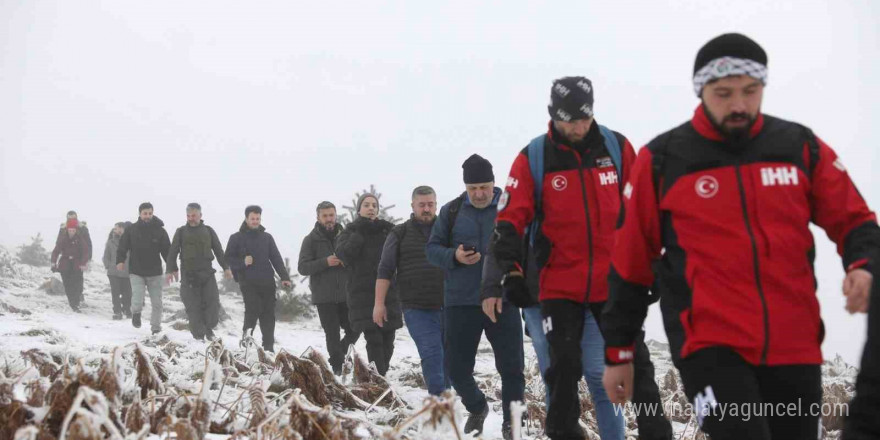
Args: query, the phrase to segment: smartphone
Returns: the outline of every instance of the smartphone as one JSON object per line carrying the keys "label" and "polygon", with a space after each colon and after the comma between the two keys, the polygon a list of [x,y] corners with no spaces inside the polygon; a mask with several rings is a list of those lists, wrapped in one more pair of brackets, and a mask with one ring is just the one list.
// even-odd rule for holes
{"label": "smartphone", "polygon": [[476,252],[476,246],[472,245],[465,245],[464,244],[463,249],[465,252],[474,253]]}

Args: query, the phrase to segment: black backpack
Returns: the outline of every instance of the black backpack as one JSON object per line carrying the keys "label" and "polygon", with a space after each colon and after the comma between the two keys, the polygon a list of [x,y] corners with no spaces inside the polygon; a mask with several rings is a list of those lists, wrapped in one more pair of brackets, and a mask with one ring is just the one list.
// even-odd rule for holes
{"label": "black backpack", "polygon": [[452,201],[450,203],[448,214],[447,231],[448,243],[448,247],[452,247],[453,243],[452,237],[452,233],[457,217],[467,195],[466,191],[458,197]]}

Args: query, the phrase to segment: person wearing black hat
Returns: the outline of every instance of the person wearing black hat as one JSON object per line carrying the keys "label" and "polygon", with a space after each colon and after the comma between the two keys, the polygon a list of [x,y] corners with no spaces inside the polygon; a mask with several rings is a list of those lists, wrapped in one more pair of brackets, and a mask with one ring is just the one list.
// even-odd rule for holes
{"label": "person wearing black hat", "polygon": [[[658,294],[673,361],[680,371],[686,395],[693,404],[699,427],[714,439],[816,439],[821,433],[822,379],[821,375],[823,327],[819,312],[813,264],[814,245],[809,223],[820,225],[837,245],[847,272],[843,288],[849,312],[866,311],[880,239],[880,227],[834,151],[804,126],[761,113],[761,104],[768,76],[766,52],[754,41],[742,34],[724,34],[708,42],[697,54],[693,78],[694,91],[701,100],[691,120],[653,139],[638,155],[625,188],[624,213],[612,254],[608,298],[601,325],[606,344],[605,388],[612,400],[622,404],[631,395],[633,346],[653,298],[649,291]],[[778,410],[795,407],[798,411]]]}
{"label": "person wearing black hat", "polygon": [[[602,385],[604,366],[604,342],[598,326],[607,296],[607,277],[614,232],[621,205],[623,182],[629,175],[635,156],[634,148],[623,135],[598,124],[594,117],[594,86],[586,77],[565,77],[553,81],[548,109],[551,119],[545,132],[520,151],[511,169],[496,222],[492,251],[504,275],[501,290],[510,301],[523,308],[526,325],[532,338],[549,397],[545,431],[551,439],[584,438],[578,423],[580,416],[578,381],[584,376],[593,399],[600,437],[604,439],[622,439],[624,435],[624,415],[612,405]],[[647,348],[641,335],[637,359],[639,384],[636,402],[662,407]],[[670,439],[673,430],[661,410],[655,414],[639,413],[637,419],[641,439]],[[530,293],[525,273],[540,279],[537,299]],[[532,175],[542,165],[539,175]],[[530,262],[538,267],[527,267]]]}
{"label": "person wearing black hat", "polygon": [[501,380],[503,419],[502,432],[505,438],[511,438],[510,402],[522,401],[525,387],[522,327],[518,308],[508,303],[499,302],[493,305],[498,313],[493,321],[483,313],[480,292],[484,260],[481,256],[486,255],[502,191],[493,184],[495,180],[491,162],[474,153],[462,165],[466,191],[442,207],[432,229],[426,250],[429,263],[445,270],[444,296],[446,339],[446,359],[450,381],[470,414],[464,428],[466,433],[474,432],[481,433],[489,410],[485,395],[479,390],[473,377],[474,365],[480,339],[483,331],[492,346]]}
{"label": "person wearing black hat", "polygon": [[362,332],[366,341],[368,360],[376,365],[377,372],[384,376],[388,371],[394,348],[395,331],[403,326],[402,314],[397,294],[397,287],[393,285],[385,298],[387,320],[381,328],[373,320],[373,312],[378,271],[384,244],[394,224],[379,217],[379,205],[377,196],[366,192],[358,198],[356,206],[356,219],[348,225],[338,237],[336,247],[336,255],[348,269],[347,300],[351,328],[355,332]]}

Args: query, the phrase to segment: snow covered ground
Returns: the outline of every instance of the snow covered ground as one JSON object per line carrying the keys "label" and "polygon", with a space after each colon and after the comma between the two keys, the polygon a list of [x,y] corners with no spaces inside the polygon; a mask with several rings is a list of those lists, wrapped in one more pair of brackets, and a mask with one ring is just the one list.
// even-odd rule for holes
{"label": "snow covered ground", "polygon": [[[122,368],[120,405],[129,409],[139,392],[135,342],[166,371],[165,394],[198,396],[214,403],[209,420],[219,424],[229,415],[225,408],[235,406],[250,385],[260,382],[268,400],[269,413],[282,405],[291,394],[281,392],[286,382],[281,373],[260,362],[255,347],[240,348],[243,302],[239,294],[221,293],[221,302],[230,319],[221,322],[217,332],[235,365],[248,367],[251,371],[231,375],[202,391],[203,382],[210,384],[210,369],[206,369],[206,356],[219,363],[218,347],[193,340],[186,327],[177,286],[165,287],[164,296],[163,331],[157,336],[150,336],[149,325],[134,329],[128,320],[113,321],[108,282],[103,270],[95,266],[85,274],[85,305],[80,313],[71,312],[63,293],[53,295],[40,288],[54,276],[48,269],[17,264],[0,246],[0,272],[0,368],[8,383],[34,365],[21,354],[35,348],[47,354],[60,366],[68,360],[86,371],[96,371],[101,363],[114,359],[114,347],[120,347]],[[361,427],[352,431],[371,438],[389,432],[397,423],[421,409],[428,394],[420,385],[420,369],[417,351],[405,328],[397,333],[395,351],[387,380],[407,408],[376,407],[368,410],[336,410],[342,420],[351,419]],[[324,336],[316,317],[290,323],[278,322],[276,329],[276,354],[283,350],[299,358],[311,348],[325,354]],[[495,371],[491,348],[484,338],[479,349],[475,376],[490,400],[491,410],[482,439],[501,438],[500,380]],[[672,368],[665,344],[650,342],[662,395],[666,404],[686,404],[676,373]],[[856,369],[837,359],[825,365],[826,397],[846,402],[851,397]],[[540,414],[542,390],[533,352],[526,338],[527,396],[530,414]],[[671,417],[677,434],[695,437],[694,421],[681,417]],[[451,431],[430,432],[410,430],[406,438],[456,437]],[[250,422],[247,417],[233,415],[229,430],[246,429]],[[832,429],[825,438],[838,438],[839,419],[827,418],[824,425]],[[522,438],[541,438],[538,424],[532,422]],[[351,389],[357,386],[353,374],[342,377],[342,383]],[[588,412],[583,419],[594,437],[595,422]],[[456,402],[455,409],[460,427],[464,419],[464,407]],[[628,438],[636,435],[632,414],[628,414]],[[239,413],[252,412],[251,402],[238,403]],[[365,358],[365,343],[362,337],[354,349]],[[36,418],[50,417],[36,405],[32,408]],[[26,395],[20,388],[26,381],[22,377],[15,396]],[[148,304],[144,310],[144,322],[148,324],[150,309]],[[46,389],[51,382],[44,378],[38,381]],[[229,435],[208,434],[209,438],[225,438]],[[0,387],[0,407],[6,403]],[[295,289],[307,292],[307,287],[300,284]]]}

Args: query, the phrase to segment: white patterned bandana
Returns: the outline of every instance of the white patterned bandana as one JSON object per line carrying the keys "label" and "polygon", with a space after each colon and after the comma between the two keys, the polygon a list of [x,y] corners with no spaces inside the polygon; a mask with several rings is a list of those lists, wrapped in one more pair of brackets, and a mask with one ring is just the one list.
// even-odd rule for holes
{"label": "white patterned bandana", "polygon": [[767,84],[768,70],[766,66],[750,59],[746,59],[731,57],[722,57],[713,60],[704,66],[694,75],[693,79],[694,91],[699,98],[703,87],[708,83],[715,80],[730,76],[741,75],[747,75],[760,81],[765,85]]}

